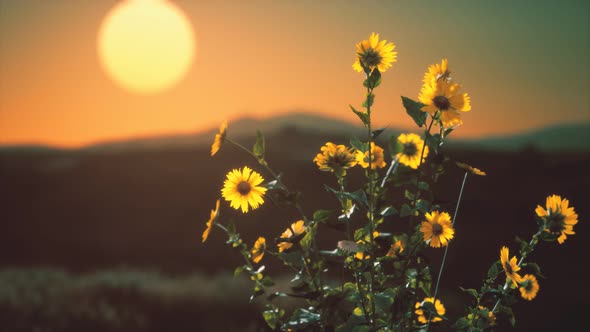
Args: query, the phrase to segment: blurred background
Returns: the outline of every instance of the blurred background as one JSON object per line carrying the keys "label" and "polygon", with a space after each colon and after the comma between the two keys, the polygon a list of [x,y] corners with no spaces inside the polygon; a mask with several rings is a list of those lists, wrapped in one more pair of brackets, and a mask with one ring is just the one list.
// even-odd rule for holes
{"label": "blurred background", "polygon": [[[376,91],[374,125],[387,128],[381,139],[407,131],[419,132],[402,108],[400,95],[416,99],[426,67],[448,57],[453,76],[472,98],[472,111],[463,115],[464,124],[452,133],[444,147],[450,157],[487,171],[487,177],[469,177],[442,283],[442,297],[451,317],[460,316],[462,303],[469,300],[458,287],[478,288],[491,262],[497,259],[502,244],[516,250],[515,235],[528,240],[535,230],[534,208],[553,193],[569,198],[580,217],[575,232],[564,244],[542,243],[531,257],[546,275],[535,301],[515,304],[516,329],[501,326],[499,330],[538,331],[569,330],[580,325],[590,304],[584,264],[588,250],[584,243],[587,227],[590,143],[590,4],[583,1],[550,1],[358,2],[268,1],[208,3],[155,0],[52,2],[0,0],[0,323],[10,331],[190,331],[215,328],[220,331],[264,330],[257,303],[249,304],[250,285],[246,277],[233,278],[233,269],[241,263],[239,254],[226,246],[224,235],[215,228],[205,246],[200,237],[228,170],[248,165],[270,178],[250,157],[231,145],[224,145],[218,155],[209,158],[209,149],[220,122],[229,120],[229,137],[251,147],[257,128],[265,134],[269,164],[284,175],[285,184],[302,193],[304,212],[335,208],[337,203],[320,183],[335,184],[332,175],[318,171],[312,160],[326,140],[341,144],[364,134],[347,104],[359,108],[363,98],[362,75],[352,70],[356,43],[376,32],[397,45],[398,62],[383,75],[383,83]],[[258,235],[274,238],[299,216],[295,209],[277,207],[268,201],[262,208],[243,216],[222,203],[222,214],[235,220],[244,239],[252,244]],[[434,189],[451,210],[458,194],[462,172],[451,167]],[[339,237],[327,228],[322,236],[322,249],[333,250]],[[433,266],[438,266],[440,252],[431,251]],[[265,264],[284,272],[269,256]],[[362,172],[356,169],[350,176],[359,178]],[[396,228],[394,217],[387,227]]]}

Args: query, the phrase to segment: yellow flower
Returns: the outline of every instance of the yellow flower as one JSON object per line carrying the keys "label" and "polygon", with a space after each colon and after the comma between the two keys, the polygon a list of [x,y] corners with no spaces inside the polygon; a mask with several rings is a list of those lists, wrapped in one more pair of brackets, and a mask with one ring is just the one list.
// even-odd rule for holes
{"label": "yellow flower", "polygon": [[209,219],[206,223],[206,228],[203,233],[202,236],[202,242],[204,243],[207,239],[209,235],[216,220],[218,219],[219,215],[220,200],[216,200],[216,206],[214,210],[211,210]]}
{"label": "yellow flower", "polygon": [[370,259],[371,256],[366,254],[363,252],[358,252],[356,253],[355,253],[354,257],[359,260],[365,260]]}
{"label": "yellow flower", "polygon": [[404,244],[401,240],[397,240],[396,242],[392,244],[386,256],[396,258],[404,251]]}
{"label": "yellow flower", "polygon": [[215,136],[214,141],[211,147],[211,156],[213,156],[218,152],[225,140],[227,132],[227,125],[228,127],[227,121],[223,121],[221,125],[220,126],[219,131]]}
{"label": "yellow flower", "polygon": [[266,239],[263,237],[258,237],[258,238],[255,242],[252,249],[251,248],[251,253],[252,261],[257,264],[263,258],[266,248]]}
{"label": "yellow flower", "polygon": [[431,322],[435,322],[442,321],[442,318],[438,317],[444,315],[446,311],[445,307],[437,298],[435,303],[433,297],[427,297],[421,302],[416,302],[415,307],[416,308],[415,312],[418,317],[418,321],[423,324],[428,323],[427,316],[430,316],[429,312],[425,312],[424,309],[426,303],[430,303],[431,307],[434,301],[434,308],[438,316],[435,316],[433,312]]}
{"label": "yellow flower", "polygon": [[[382,168],[386,166],[384,159],[384,150],[380,147],[371,142],[371,169],[376,169],[377,167]],[[356,151],[355,156],[358,163],[361,167],[365,168],[369,168],[369,151],[363,153],[362,151]]]}
{"label": "yellow flower", "polygon": [[447,246],[448,242],[454,237],[454,230],[451,223],[451,219],[449,214],[445,212],[439,213],[439,211],[434,211],[431,213],[425,213],[426,221],[422,221],[420,230],[423,234],[424,241],[430,244],[431,247],[437,248]]}
{"label": "yellow flower", "polygon": [[448,66],[448,61],[446,58],[441,60],[441,65],[437,63],[429,66],[428,70],[425,74],[423,79],[423,83],[428,84],[433,81],[440,81],[438,80],[451,81],[451,74],[450,70]]}
{"label": "yellow flower", "polygon": [[412,133],[408,134],[401,134],[397,139],[398,143],[402,146],[402,151],[396,154],[396,157],[400,163],[409,167],[413,169],[417,169],[421,163],[420,158],[423,148],[424,150],[423,156],[422,163],[427,156],[429,151],[428,146],[425,146],[423,141],[419,135]]}
{"label": "yellow flower", "polygon": [[313,160],[317,165],[321,171],[330,171],[336,173],[337,176],[342,176],[346,175],[346,170],[356,165],[356,161],[355,158],[347,148],[343,145],[336,145],[328,141],[324,146],[321,147],[321,153],[318,153]]}
{"label": "yellow flower", "polygon": [[519,288],[522,298],[526,300],[531,301],[535,298],[539,290],[539,283],[534,275],[526,274],[523,278]]}
{"label": "yellow flower", "polygon": [[248,206],[249,204],[253,210],[257,208],[265,202],[262,197],[265,193],[267,189],[259,186],[264,180],[260,174],[245,166],[242,171],[238,169],[233,170],[227,174],[227,178],[224,183],[224,187],[222,190],[222,195],[226,201],[231,201],[230,206],[236,209],[242,208],[241,209],[243,213],[248,213]]}
{"label": "yellow flower", "polygon": [[469,172],[475,175],[484,176],[488,175],[483,171],[477,168],[471,166],[465,163],[460,162],[456,162],[456,165],[460,168],[464,169],[464,170]]}
{"label": "yellow flower", "polygon": [[280,252],[290,249],[293,245],[292,240],[302,235],[305,231],[305,226],[303,220],[299,220],[294,223],[281,234],[280,240],[288,240],[286,241],[280,241],[277,245]]}
{"label": "yellow flower", "polygon": [[501,263],[507,277],[507,281],[510,280],[516,288],[518,283],[521,283],[523,279],[517,272],[521,269],[517,264],[517,259],[514,255],[509,261],[509,249],[504,245],[501,249],[500,257]]}
{"label": "yellow flower", "polygon": [[363,71],[363,65],[371,71],[376,68],[382,73],[392,66],[392,63],[396,62],[397,52],[393,51],[396,47],[394,43],[383,40],[379,41],[379,35],[373,32],[368,40],[364,40],[356,45],[357,53],[356,59],[353,65],[353,69],[359,72]]}
{"label": "yellow flower", "polygon": [[545,231],[560,236],[556,239],[560,245],[566,240],[567,236],[575,234],[572,227],[578,223],[578,215],[575,213],[574,208],[569,206],[569,200],[563,199],[558,195],[553,195],[546,198],[546,209],[539,205],[537,207],[535,211],[538,216],[544,220],[545,224]]}
{"label": "yellow flower", "polygon": [[464,112],[471,110],[470,99],[467,93],[459,93],[461,85],[443,80],[433,80],[423,85],[419,95],[420,102],[424,104],[422,111],[427,112],[432,116],[438,111],[440,111],[440,120],[444,128],[454,127],[463,123],[460,117],[459,111]]}

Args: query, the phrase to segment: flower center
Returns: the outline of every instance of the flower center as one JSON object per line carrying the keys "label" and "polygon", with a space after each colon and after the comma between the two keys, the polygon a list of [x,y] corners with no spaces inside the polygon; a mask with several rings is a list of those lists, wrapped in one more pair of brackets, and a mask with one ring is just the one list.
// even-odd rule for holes
{"label": "flower center", "polygon": [[550,233],[559,234],[563,229],[563,223],[565,219],[564,215],[560,213],[556,213],[558,214],[551,214],[548,221],[548,228]]}
{"label": "flower center", "polygon": [[432,230],[433,236],[439,236],[443,233],[443,229],[442,225],[438,223],[434,223],[432,226]]}
{"label": "flower center", "polygon": [[513,272],[513,270],[511,264],[508,262],[507,262],[504,264],[504,268],[508,274],[512,274]]}
{"label": "flower center", "polygon": [[333,169],[338,169],[346,166],[350,161],[350,160],[346,155],[342,154],[336,154],[328,159],[328,166]]}
{"label": "flower center", "polygon": [[408,143],[404,144],[402,153],[407,156],[412,156],[416,155],[418,149],[415,143],[409,142],[411,143]]}
{"label": "flower center", "polygon": [[528,281],[526,281],[521,284],[521,288],[522,287],[528,292],[530,292],[532,289],[532,282],[531,282],[527,280]]}
{"label": "flower center", "polygon": [[371,48],[370,48],[363,54],[362,59],[364,64],[368,67],[373,67],[378,66],[381,62],[382,58],[380,54],[375,50]]}
{"label": "flower center", "polygon": [[239,183],[237,187],[237,191],[242,195],[246,195],[250,192],[251,188],[251,185],[247,182],[243,181]]}
{"label": "flower center", "polygon": [[447,97],[443,96],[436,96],[433,100],[434,105],[440,110],[443,111],[448,110],[450,107],[450,102]]}

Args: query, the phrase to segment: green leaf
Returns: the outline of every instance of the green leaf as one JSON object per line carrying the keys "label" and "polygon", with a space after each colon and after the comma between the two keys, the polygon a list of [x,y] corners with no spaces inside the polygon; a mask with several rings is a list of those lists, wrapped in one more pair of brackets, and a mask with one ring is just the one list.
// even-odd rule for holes
{"label": "green leaf", "polygon": [[421,199],[418,199],[416,203],[416,209],[423,214],[427,213],[427,212],[431,211],[431,204],[429,201]]}
{"label": "green leaf", "polygon": [[373,140],[377,139],[380,135],[385,129],[386,128],[379,128],[379,129],[372,131],[372,140]]}
{"label": "green leaf", "polygon": [[459,287],[462,291],[467,293],[472,296],[477,300],[479,298],[479,294],[478,294],[477,290],[470,288],[467,289],[462,287]]}
{"label": "green leaf", "polygon": [[461,317],[455,322],[454,327],[457,330],[462,330],[467,328],[472,325],[471,324],[470,321],[466,318],[465,317]]}
{"label": "green leaf", "polygon": [[264,277],[261,281],[262,284],[266,287],[270,287],[275,285],[274,281],[268,276],[264,276]]}
{"label": "green leaf", "polygon": [[366,100],[362,103],[362,106],[368,108],[372,106],[374,102],[374,97],[376,96],[372,93],[368,93],[366,96]]}
{"label": "green leaf", "polygon": [[400,213],[400,217],[406,217],[412,215],[413,215],[413,210],[409,205],[405,204],[403,204]]}
{"label": "green leaf", "polygon": [[381,210],[380,215],[384,217],[394,215],[396,215],[398,212],[395,208],[391,206],[387,206]]}
{"label": "green leaf", "polygon": [[324,222],[335,212],[332,210],[318,210],[313,213],[313,220],[316,222]]}
{"label": "green leaf", "polygon": [[370,122],[370,118],[368,114],[369,113],[358,111],[351,105],[348,106],[351,108],[351,109],[359,118],[363,123],[366,126],[368,126]]}
{"label": "green leaf", "polygon": [[421,181],[419,182],[418,183],[418,189],[425,191],[429,190],[429,184],[426,182]]}
{"label": "green leaf", "polygon": [[409,190],[405,190],[404,194],[405,198],[411,201],[415,199],[416,197],[414,193],[413,193]]}
{"label": "green leaf", "polygon": [[297,308],[286,324],[289,327],[300,329],[314,324],[320,321],[320,314],[301,308]]}
{"label": "green leaf", "polygon": [[370,89],[373,89],[377,87],[381,84],[381,74],[377,68],[375,68],[369,77],[363,82],[363,86]]}
{"label": "green leaf", "polygon": [[496,260],[490,267],[487,273],[487,277],[490,279],[494,280],[498,275],[499,271],[498,270],[498,263]]}
{"label": "green leaf", "polygon": [[353,137],[350,139],[350,143],[352,147],[358,151],[364,152],[368,151],[368,144],[366,143],[361,142],[357,137]]}
{"label": "green leaf", "polygon": [[270,328],[274,330],[278,327],[279,320],[285,315],[285,310],[280,309],[275,307],[272,305],[267,305],[266,307],[267,309],[262,312],[262,316]]}
{"label": "green leaf", "polygon": [[407,114],[411,117],[418,126],[421,127],[425,125],[427,117],[427,113],[421,110],[425,105],[419,102],[417,102],[409,98],[402,96],[402,101],[403,105],[406,110]]}
{"label": "green leaf", "polygon": [[368,202],[367,197],[364,191],[360,189],[354,192],[346,192],[338,191],[324,184],[324,188],[328,191],[333,193],[337,196],[340,201],[342,201],[346,199],[352,199],[352,200],[362,204],[365,206],[368,206]]}
{"label": "green leaf", "polygon": [[437,151],[441,144],[441,136],[438,134],[431,135],[433,134],[427,134],[425,141],[426,144],[431,150],[436,151]]}
{"label": "green leaf", "polygon": [[240,275],[244,270],[245,269],[241,266],[237,267],[236,268],[234,271],[234,277],[236,277]]}
{"label": "green leaf", "polygon": [[512,327],[515,327],[516,321],[516,319],[511,307],[501,305],[497,308],[499,312],[507,315]]}
{"label": "green leaf", "polygon": [[252,151],[255,157],[259,159],[259,160],[264,159],[265,149],[265,142],[264,137],[259,129],[258,131],[257,129],[257,136],[256,141],[253,147]]}
{"label": "green leaf", "polygon": [[302,248],[305,252],[309,251],[314,239],[317,228],[317,224],[316,222],[313,226],[309,227],[309,228],[304,237],[301,239],[300,244]]}

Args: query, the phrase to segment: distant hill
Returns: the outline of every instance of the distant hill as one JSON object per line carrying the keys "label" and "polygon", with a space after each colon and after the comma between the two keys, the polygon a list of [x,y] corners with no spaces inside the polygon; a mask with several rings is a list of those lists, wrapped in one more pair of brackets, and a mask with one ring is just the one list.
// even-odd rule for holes
{"label": "distant hill", "polygon": [[534,148],[543,151],[551,152],[568,151],[590,151],[590,123],[585,123],[581,124],[568,124],[539,129],[519,134],[508,136],[494,136],[476,140],[458,140],[450,146],[461,147],[486,148],[492,150],[506,150],[510,151],[528,148]]}
{"label": "distant hill", "polygon": [[[590,123],[582,124],[568,124],[549,127],[509,136],[494,136],[473,140],[457,139],[451,138],[447,144],[451,147],[460,148],[500,150],[512,151],[531,147],[543,151],[590,151]],[[361,137],[366,133],[362,127],[349,122],[307,112],[293,112],[264,119],[256,119],[247,117],[231,122],[228,130],[229,136],[235,138],[255,135],[256,128],[260,130],[267,136],[287,132],[331,136],[357,136]],[[163,135],[102,142],[81,148],[81,152],[123,151],[143,149],[164,149],[174,147],[193,147],[211,144],[217,127],[200,133]],[[20,145],[13,146],[0,146],[0,152],[34,154],[51,153],[61,150],[50,146]],[[390,132],[397,133],[402,130],[398,128],[388,128]]]}

